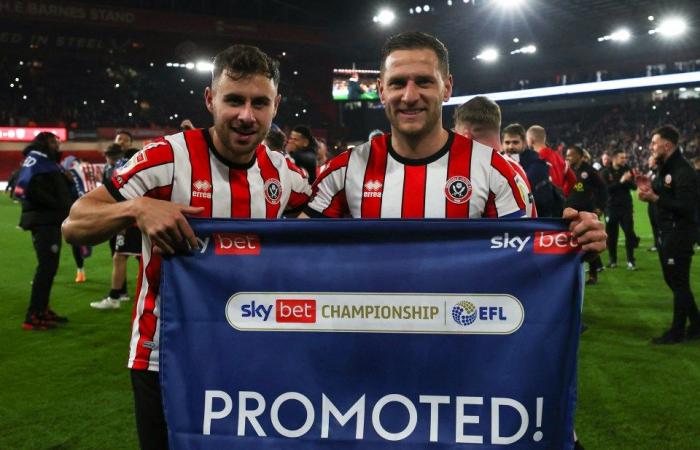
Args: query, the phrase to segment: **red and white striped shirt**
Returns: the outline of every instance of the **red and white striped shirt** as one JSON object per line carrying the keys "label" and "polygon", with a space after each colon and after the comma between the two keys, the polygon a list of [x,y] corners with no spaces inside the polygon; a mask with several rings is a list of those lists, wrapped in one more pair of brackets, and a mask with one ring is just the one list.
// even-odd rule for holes
{"label": "red and white striped shirt", "polygon": [[[126,200],[144,196],[205,209],[196,217],[242,218],[260,218],[275,219],[281,217],[283,213],[301,209],[309,200],[311,189],[301,171],[281,154],[267,149],[264,145],[259,145],[251,162],[245,165],[234,164],[227,161],[216,151],[208,130],[196,129],[168,136],[146,146],[123,167],[117,170],[107,188],[116,200]],[[159,289],[161,257],[153,252],[150,239],[143,235],[141,265],[133,316],[132,333],[128,366],[133,369],[158,370],[158,353],[160,302]]]}
{"label": "red and white striped shirt", "polygon": [[417,160],[404,158],[391,149],[391,135],[379,136],[334,158],[316,181],[313,188],[314,194],[305,211],[310,216],[369,218],[469,218],[513,216],[522,218],[526,207],[514,171],[505,159],[492,149],[468,138],[450,132],[448,140],[444,147],[428,158]]}
{"label": "red and white striped shirt", "polygon": [[[502,155],[510,165],[516,175],[516,179],[518,187],[521,188],[521,194],[526,204],[526,217],[531,218],[536,218],[538,217],[531,185],[524,169],[517,161],[508,154],[502,153]],[[523,187],[527,188],[524,191]]]}

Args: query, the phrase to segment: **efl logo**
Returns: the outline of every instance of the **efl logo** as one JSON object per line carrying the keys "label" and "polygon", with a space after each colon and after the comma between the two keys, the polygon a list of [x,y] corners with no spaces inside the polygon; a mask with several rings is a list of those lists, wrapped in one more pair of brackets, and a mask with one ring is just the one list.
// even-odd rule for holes
{"label": "efl logo", "polygon": [[580,251],[579,245],[576,239],[572,237],[570,232],[535,232],[534,251],[535,253],[552,254],[559,254],[574,253]]}
{"label": "efl logo", "polygon": [[279,323],[287,322],[300,323],[316,323],[316,300],[302,300],[276,299],[276,321]]}
{"label": "efl logo", "polygon": [[213,234],[215,245],[214,250],[216,255],[259,255],[261,251],[261,243],[259,237],[253,234],[237,233],[221,233],[217,234]]}

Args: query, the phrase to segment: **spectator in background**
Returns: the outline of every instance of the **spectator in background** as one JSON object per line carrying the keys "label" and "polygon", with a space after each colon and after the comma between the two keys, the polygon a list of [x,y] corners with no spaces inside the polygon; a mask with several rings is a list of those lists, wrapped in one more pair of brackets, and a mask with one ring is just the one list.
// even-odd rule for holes
{"label": "spectator in background", "polygon": [[[493,101],[483,96],[476,96],[458,107],[454,112],[455,132],[488,146],[502,154],[500,137],[501,113],[499,106]],[[531,218],[538,216],[530,183],[522,166],[508,155],[504,153],[504,157],[516,174],[515,179],[517,185],[526,204],[526,216]]]}
{"label": "spectator in background", "polygon": [[317,143],[317,148],[316,175],[318,176],[321,171],[323,166],[325,166],[329,158],[328,151],[328,147],[327,143],[325,139],[320,137],[316,139]]}
{"label": "spectator in background", "polygon": [[652,339],[652,343],[658,345],[675,344],[687,339],[700,339],[700,315],[690,285],[690,269],[696,232],[695,214],[698,200],[698,182],[696,173],[678,149],[680,134],[676,128],[668,124],[652,131],[651,150],[657,164],[656,177],[653,182],[641,176],[638,182],[640,200],[655,203],[659,235],[657,245],[664,279],[673,293],[673,316],[671,327],[661,335]]}
{"label": "spectator in background", "polygon": [[269,149],[287,155],[285,150],[285,146],[287,139],[286,135],[277,127],[273,127],[267,134],[263,142]]}
{"label": "spectator in background", "polygon": [[[117,253],[117,243],[120,232],[109,239],[110,251],[112,255],[112,268],[110,288],[108,295],[99,301],[91,302],[90,306],[95,309],[119,309],[121,301],[129,301],[126,274],[126,264],[127,256]],[[109,146],[105,151],[105,157],[106,163],[104,167],[102,184],[110,183],[114,173],[114,171],[126,163],[125,150],[122,145],[131,141],[127,139],[131,135],[124,132],[118,132],[114,143]]]}
{"label": "spectator in background", "polygon": [[114,143],[118,145],[125,151],[131,148],[133,141],[133,137],[131,133],[125,130],[118,130],[114,139]]}
{"label": "spectator in background", "polygon": [[566,164],[564,158],[555,151],[546,145],[546,133],[544,128],[538,125],[533,125],[527,131],[526,137],[528,146],[537,152],[541,159],[545,160],[549,165],[551,182],[563,192],[564,197],[568,197],[570,190],[577,181],[574,172]]}
{"label": "spectator in background", "polygon": [[634,251],[638,244],[638,238],[634,232],[633,207],[630,191],[637,189],[634,179],[634,173],[627,164],[627,156],[624,150],[617,149],[612,153],[611,165],[602,169],[601,177],[607,188],[608,199],[606,210],[607,221],[606,226],[606,231],[608,235],[608,242],[609,262],[608,267],[613,268],[617,267],[617,247],[620,226],[625,234],[625,244],[628,270],[636,270]]}
{"label": "spectator in background", "polygon": [[[567,160],[576,175],[576,182],[566,200],[566,206],[581,211],[585,211],[592,212],[599,216],[601,215],[607,199],[607,192],[605,186],[594,168],[583,160],[584,154],[582,148],[576,145],[572,145],[567,150]],[[586,285],[597,284],[598,271],[602,268],[602,262],[599,255],[589,262],[589,276]]]}
{"label": "spectator in background", "polygon": [[549,169],[547,164],[536,152],[525,145],[526,139],[526,132],[523,126],[518,123],[514,123],[504,127],[502,135],[502,148],[508,155],[522,166],[526,173],[531,186],[538,217],[561,217],[564,199],[560,191],[554,187],[549,176]]}
{"label": "spectator in background", "polygon": [[61,223],[67,216],[74,199],[70,181],[59,164],[59,142],[54,134],[41,131],[24,151],[25,159],[15,186],[14,195],[21,200],[22,206],[20,227],[31,232],[32,240],[38,263],[33,280],[29,305],[22,328],[26,330],[47,330],[56,327],[56,324],[67,322],[67,318],[57,315],[49,306],[51,288],[59,265],[62,240],[61,233]]}
{"label": "spectator in background", "polygon": [[297,125],[290,133],[285,149],[292,158],[295,164],[306,171],[308,175],[309,182],[313,183],[316,177],[317,158],[316,153],[316,141],[313,136],[309,127],[302,125]]}

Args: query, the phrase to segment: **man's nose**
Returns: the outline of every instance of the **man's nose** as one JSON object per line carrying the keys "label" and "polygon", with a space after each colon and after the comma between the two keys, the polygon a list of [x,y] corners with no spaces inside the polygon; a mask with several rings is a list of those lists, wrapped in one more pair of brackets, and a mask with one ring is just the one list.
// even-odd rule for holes
{"label": "man's nose", "polygon": [[238,119],[242,122],[247,123],[251,123],[255,121],[255,117],[253,113],[253,109],[251,104],[250,103],[246,103],[239,114]]}
{"label": "man's nose", "polygon": [[406,103],[415,103],[419,99],[418,88],[414,81],[408,81],[405,87],[404,92],[402,96],[402,101]]}

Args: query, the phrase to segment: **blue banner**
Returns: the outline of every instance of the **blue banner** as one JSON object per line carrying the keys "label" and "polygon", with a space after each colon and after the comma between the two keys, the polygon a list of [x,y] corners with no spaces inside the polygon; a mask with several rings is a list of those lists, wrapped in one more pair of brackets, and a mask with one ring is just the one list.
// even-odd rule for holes
{"label": "blue banner", "polygon": [[559,220],[422,220],[418,221],[298,220],[264,221],[192,220],[201,248],[189,255],[173,257],[162,263],[161,380],[171,448],[224,449],[501,449],[573,449],[576,372],[582,286],[581,257],[575,242]]}

